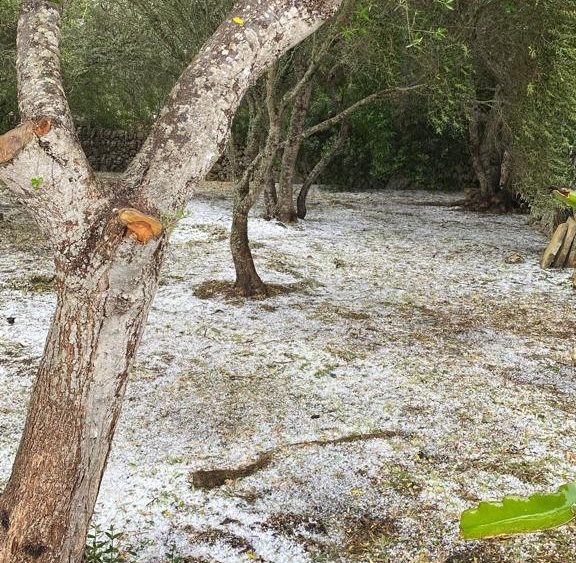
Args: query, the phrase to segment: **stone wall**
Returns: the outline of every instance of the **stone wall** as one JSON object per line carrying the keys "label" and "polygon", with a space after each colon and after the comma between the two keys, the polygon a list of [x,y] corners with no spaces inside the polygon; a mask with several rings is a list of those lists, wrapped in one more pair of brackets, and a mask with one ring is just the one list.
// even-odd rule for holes
{"label": "stone wall", "polygon": [[[142,145],[146,138],[146,133],[117,130],[113,130],[80,126],[77,131],[81,144],[93,169],[100,172],[121,172],[125,170]],[[209,180],[228,180],[228,170],[229,166],[225,157],[222,157],[214,166],[208,176]]]}
{"label": "stone wall", "polygon": [[123,172],[142,145],[146,137],[145,133],[118,130],[111,130],[81,126],[77,128],[79,139],[91,165],[95,170],[105,172]]}

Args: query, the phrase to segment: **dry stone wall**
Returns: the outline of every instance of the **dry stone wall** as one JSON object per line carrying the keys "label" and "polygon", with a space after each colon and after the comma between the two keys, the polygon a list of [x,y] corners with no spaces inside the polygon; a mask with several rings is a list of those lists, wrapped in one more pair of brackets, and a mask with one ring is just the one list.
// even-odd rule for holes
{"label": "dry stone wall", "polygon": [[86,127],[77,127],[77,132],[81,143],[91,165],[95,170],[105,172],[123,172],[145,141],[146,134],[142,132],[136,132]]}
{"label": "dry stone wall", "polygon": [[[143,132],[116,130],[79,126],[77,131],[81,144],[93,169],[100,172],[121,172],[125,170],[144,142],[147,134]],[[224,156],[215,165],[208,176],[208,180],[217,180],[224,181],[229,179],[229,164]]]}

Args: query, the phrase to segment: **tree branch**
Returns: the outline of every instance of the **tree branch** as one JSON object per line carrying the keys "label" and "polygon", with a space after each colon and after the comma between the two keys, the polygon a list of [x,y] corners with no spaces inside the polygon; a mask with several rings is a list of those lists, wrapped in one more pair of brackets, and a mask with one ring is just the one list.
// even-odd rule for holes
{"label": "tree branch", "polygon": [[17,60],[18,94],[22,125],[0,137],[0,179],[26,206],[55,247],[61,246],[71,255],[73,246],[83,237],[83,229],[88,222],[87,209],[93,214],[106,206],[106,199],[99,189],[85,155],[77,139],[71,115],[62,85],[59,56],[61,19],[64,1],[36,0],[22,0],[17,39]]}
{"label": "tree branch", "polygon": [[342,0],[309,0],[305,2],[294,0],[241,0],[182,75],[172,92],[168,102],[144,146],[131,165],[127,174],[129,181],[136,187],[132,195],[137,207],[156,215],[175,211],[183,206],[191,197],[195,184],[203,178],[221,152],[229,131],[234,114],[248,88],[273,61],[316,29],[337,10]]}
{"label": "tree branch", "polygon": [[404,93],[424,87],[426,84],[418,84],[410,86],[382,90],[361,99],[336,115],[316,125],[309,128],[302,132],[301,138],[304,139],[326,130],[335,125],[340,123],[349,117],[353,113],[362,107],[368,105],[376,100],[392,94]]}
{"label": "tree branch", "polygon": [[17,45],[17,64],[19,104],[22,120],[32,120],[42,117],[49,118],[57,125],[62,125],[71,131],[73,130],[73,122],[62,84],[60,64],[60,36],[61,18],[64,2],[45,0],[23,0],[18,26]]}
{"label": "tree branch", "polygon": [[330,27],[333,33],[328,33],[323,39],[318,46],[313,49],[311,61],[303,75],[294,87],[286,93],[279,104],[281,113],[285,110],[288,105],[294,100],[307,83],[311,80],[318,69],[324,58],[332,48],[335,42],[340,39],[339,27],[344,23],[353,15],[353,10],[355,6],[355,0],[343,0],[342,6]]}

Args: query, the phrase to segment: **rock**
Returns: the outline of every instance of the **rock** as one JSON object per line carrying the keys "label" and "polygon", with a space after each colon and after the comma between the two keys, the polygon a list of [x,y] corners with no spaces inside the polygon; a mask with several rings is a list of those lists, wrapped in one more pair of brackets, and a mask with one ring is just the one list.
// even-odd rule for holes
{"label": "rock", "polygon": [[565,264],[566,267],[575,268],[576,266],[576,236],[573,242],[572,241],[572,246]]}
{"label": "rock", "polygon": [[568,227],[567,223],[563,223],[558,226],[551,240],[542,257],[540,265],[544,269],[550,268],[552,265],[562,246]]}
{"label": "rock", "polygon": [[517,264],[524,263],[525,261],[525,257],[521,254],[517,252],[513,252],[509,254],[504,258],[505,263],[510,264]]}
{"label": "rock", "polygon": [[576,221],[571,217],[566,221],[567,229],[566,234],[561,248],[557,255],[555,261],[554,259],[553,267],[560,268],[564,268],[567,264],[567,260],[571,251],[576,234]]}

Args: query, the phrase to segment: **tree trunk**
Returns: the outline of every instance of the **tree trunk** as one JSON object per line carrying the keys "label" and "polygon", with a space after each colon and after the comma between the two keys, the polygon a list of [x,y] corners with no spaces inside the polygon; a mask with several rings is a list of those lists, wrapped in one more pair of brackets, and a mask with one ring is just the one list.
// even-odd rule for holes
{"label": "tree trunk", "polygon": [[301,135],[303,130],[310,106],[312,90],[312,84],[309,83],[304,86],[295,100],[283,153],[281,172],[279,180],[277,214],[278,219],[283,223],[293,223],[297,221],[297,215],[294,202],[293,191],[294,176],[296,164],[302,141]]}
{"label": "tree trunk", "polygon": [[[0,179],[26,206],[49,239],[55,253],[58,303],[31,399],[26,424],[8,485],[0,497],[0,563],[80,563],[86,536],[119,414],[128,376],[156,288],[167,237],[157,217],[176,217],[223,149],[233,116],[247,88],[274,60],[320,26],[338,7],[341,0],[319,0],[312,3],[295,3],[291,0],[239,1],[232,12],[244,16],[247,25],[239,26],[231,18],[224,21],[179,79],[151,133],[125,175],[112,186],[99,185],[77,140],[60,73],[59,48],[61,17],[66,1],[23,0],[18,31],[18,94],[23,126],[0,137]],[[127,208],[134,220],[121,223],[119,209]],[[41,181],[39,186],[31,185],[31,170]]]}
{"label": "tree trunk", "polygon": [[494,160],[497,156],[495,133],[493,123],[494,119],[493,110],[490,110],[487,114],[478,109],[475,109],[469,124],[469,135],[472,161],[479,188],[479,199],[485,202],[490,202],[499,190],[499,177],[495,176]]}
{"label": "tree trunk", "polygon": [[128,374],[133,362],[149,307],[156,290],[164,245],[158,242],[143,246],[130,237],[118,244],[111,262],[93,246],[81,254],[93,258],[74,264],[62,258],[57,260],[57,307],[32,395],[25,428],[10,479],[0,499],[0,563],[78,562],[82,559],[87,531],[122,404]]}
{"label": "tree trunk", "polygon": [[264,295],[267,293],[265,285],[257,273],[254,263],[249,244],[248,233],[248,214],[238,205],[234,206],[230,243],[236,274],[235,288],[243,297],[251,297],[257,295]]}
{"label": "tree trunk", "polygon": [[478,190],[471,198],[470,205],[481,209],[492,209],[497,208],[503,211],[515,206],[517,203],[514,196],[509,190],[512,171],[510,155],[506,149],[507,143],[506,137],[503,131],[502,108],[502,93],[501,88],[496,86],[491,106],[487,109],[478,107],[474,108],[469,124],[469,140],[472,162],[476,178],[478,182]]}
{"label": "tree trunk", "polygon": [[[254,140],[249,144],[252,160],[241,179],[234,187],[235,193],[230,243],[236,274],[235,288],[243,295],[247,297],[266,294],[266,288],[256,270],[250,248],[248,234],[248,217],[249,213],[262,191],[266,189],[270,180],[273,182],[273,166],[280,133],[280,117],[277,111],[274,96],[274,92],[278,78],[278,65],[276,64],[267,73],[265,101],[267,105],[269,125],[265,144],[258,155]],[[253,111],[253,115],[258,115]],[[252,135],[256,134],[255,130]]]}
{"label": "tree trunk", "polygon": [[223,172],[223,177],[216,178],[219,180],[226,180],[237,181],[241,175],[238,148],[234,134],[231,132],[225,148],[226,166]]}
{"label": "tree trunk", "polygon": [[278,197],[276,188],[276,184],[273,175],[272,170],[265,182],[264,189],[263,188],[264,196],[264,211],[263,218],[269,221],[273,219],[277,214],[278,206]]}
{"label": "tree trunk", "polygon": [[349,130],[349,122],[345,121],[342,125],[336,139],[320,159],[305,179],[298,195],[297,202],[297,214],[299,219],[304,219],[307,214],[306,202],[311,187],[341,149],[347,138]]}

